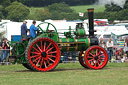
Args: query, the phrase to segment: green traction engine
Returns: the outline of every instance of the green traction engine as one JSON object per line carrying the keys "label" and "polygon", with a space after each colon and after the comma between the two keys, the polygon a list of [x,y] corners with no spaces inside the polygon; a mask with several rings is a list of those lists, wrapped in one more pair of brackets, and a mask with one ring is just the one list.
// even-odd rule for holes
{"label": "green traction engine", "polygon": [[[90,8],[92,9],[88,9],[89,23],[89,35],[86,35],[84,27],[83,28],[83,23],[77,23],[75,30],[72,30],[70,26],[68,31],[63,33],[65,37],[66,38],[63,38],[59,37],[59,34],[56,29],[54,25],[50,23],[45,22],[38,25],[37,27],[41,28],[39,29],[41,30],[37,32],[37,37],[33,39],[30,39],[19,42],[11,42],[11,44],[9,44],[13,47],[12,51],[12,55],[10,57],[10,61],[13,63],[20,63],[25,67],[31,70],[38,71],[50,71],[54,69],[58,64],[60,60],[60,56],[64,53],[62,52],[70,51],[79,52],[79,56],[77,56],[80,63],[83,67],[91,69],[100,69],[104,67],[107,64],[108,60],[108,56],[106,50],[98,45],[98,40],[94,35],[94,30],[93,15],[94,9]],[[47,24],[46,30],[43,30],[41,26],[41,25],[46,24]],[[49,28],[51,27],[55,29],[54,30],[50,30]]]}

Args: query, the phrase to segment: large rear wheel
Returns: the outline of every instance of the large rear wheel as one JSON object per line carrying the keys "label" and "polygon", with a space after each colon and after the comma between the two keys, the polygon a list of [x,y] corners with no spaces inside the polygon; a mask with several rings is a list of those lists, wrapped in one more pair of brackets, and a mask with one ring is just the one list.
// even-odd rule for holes
{"label": "large rear wheel", "polygon": [[85,63],[84,57],[81,56],[84,54],[82,50],[79,54],[79,55],[78,59],[80,64],[85,68],[88,68],[86,64]]}
{"label": "large rear wheel", "polygon": [[103,69],[101,68],[105,67],[105,65],[106,65],[108,61],[108,57],[107,53],[105,49],[99,46],[91,46],[93,47],[89,47],[86,51],[84,56],[85,62],[87,66],[88,67],[92,69]]}
{"label": "large rear wheel", "polygon": [[56,42],[49,38],[40,37],[38,38],[37,38],[31,41],[28,45],[26,49],[25,58],[29,67],[36,71],[48,71],[52,70],[58,65],[60,58],[60,51],[58,45],[57,46]]}

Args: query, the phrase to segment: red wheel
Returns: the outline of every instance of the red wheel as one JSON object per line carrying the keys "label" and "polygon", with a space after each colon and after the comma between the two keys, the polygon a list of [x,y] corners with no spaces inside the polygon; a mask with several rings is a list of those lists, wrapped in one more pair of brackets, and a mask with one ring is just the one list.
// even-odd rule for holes
{"label": "red wheel", "polygon": [[93,46],[88,49],[87,50],[85,54],[85,57],[84,57],[86,65],[90,68],[93,69],[101,69],[102,68],[107,64],[108,60],[108,56],[106,50],[104,48],[97,46]]}
{"label": "red wheel", "polygon": [[[84,68],[88,68],[86,64],[85,65],[84,57],[78,57],[79,62]],[[83,52],[82,50],[79,55],[80,56],[82,56]]]}
{"label": "red wheel", "polygon": [[27,47],[26,52],[26,60],[28,64],[33,70],[40,71],[48,71],[52,70],[58,65],[60,58],[60,51],[58,45],[57,46],[56,42],[49,38],[39,38],[41,37],[37,38],[33,40],[32,41]]}

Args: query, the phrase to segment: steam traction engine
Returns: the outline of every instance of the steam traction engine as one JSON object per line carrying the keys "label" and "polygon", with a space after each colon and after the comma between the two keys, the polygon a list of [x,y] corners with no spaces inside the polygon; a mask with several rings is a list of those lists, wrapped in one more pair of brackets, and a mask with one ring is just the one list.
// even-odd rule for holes
{"label": "steam traction engine", "polygon": [[[94,9],[88,9],[89,23],[89,36],[87,36],[83,27],[83,24],[81,23],[77,23],[75,31],[72,31],[72,29],[70,27],[68,32],[64,32],[65,38],[60,38],[56,29],[54,25],[50,23],[47,23],[47,27],[45,31],[39,26],[45,23],[46,25],[46,22],[39,24],[38,27],[40,28],[41,32],[38,32],[37,35],[38,35],[36,38],[28,40],[25,40],[21,42],[11,42],[12,48],[13,46],[12,52],[12,56],[10,56],[10,59],[12,63],[17,63],[15,62],[22,63],[23,66],[31,70],[40,71],[50,71],[54,69],[58,64],[59,63],[61,54],[66,51],[80,51],[79,57],[78,58],[81,65],[86,68],[95,69],[100,69],[104,67],[107,63],[108,61],[108,57],[107,53],[102,47],[98,46],[98,39],[94,36],[94,32],[93,19],[93,13]],[[49,26],[51,26],[55,29],[53,30],[49,30]]]}

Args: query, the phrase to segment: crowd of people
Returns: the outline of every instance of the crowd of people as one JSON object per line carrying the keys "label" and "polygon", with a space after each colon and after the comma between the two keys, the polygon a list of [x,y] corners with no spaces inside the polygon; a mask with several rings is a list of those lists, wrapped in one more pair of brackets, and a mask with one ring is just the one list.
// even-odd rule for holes
{"label": "crowd of people", "polygon": [[128,62],[128,39],[127,37],[124,41],[121,36],[120,38],[117,42],[117,46],[116,44],[115,46],[111,38],[108,39],[106,43],[105,40],[101,37],[99,41],[99,45],[105,49],[107,50],[108,57],[108,61],[111,62]]}

